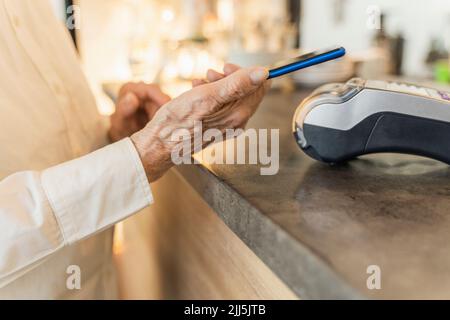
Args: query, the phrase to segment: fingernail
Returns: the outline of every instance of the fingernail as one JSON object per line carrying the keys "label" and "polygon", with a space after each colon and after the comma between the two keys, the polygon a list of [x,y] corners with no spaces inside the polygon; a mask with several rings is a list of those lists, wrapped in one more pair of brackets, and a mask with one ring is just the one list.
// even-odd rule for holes
{"label": "fingernail", "polygon": [[260,67],[256,68],[250,73],[250,78],[253,84],[256,85],[260,85],[267,80],[268,76],[268,72],[267,69]]}

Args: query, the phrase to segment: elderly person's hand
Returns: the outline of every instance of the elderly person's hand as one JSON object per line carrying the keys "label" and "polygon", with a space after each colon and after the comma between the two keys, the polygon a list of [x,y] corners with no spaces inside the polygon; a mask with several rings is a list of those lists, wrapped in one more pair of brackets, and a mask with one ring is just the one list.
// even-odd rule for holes
{"label": "elderly person's hand", "polygon": [[194,82],[194,88],[168,103],[158,110],[155,116],[145,128],[131,137],[141,157],[145,169],[150,182],[156,181],[173,165],[171,158],[172,151],[184,141],[173,141],[172,136],[178,129],[188,129],[192,137],[194,133],[194,122],[201,121],[204,131],[211,129],[217,129],[224,133],[226,129],[243,128],[254,113],[262,100],[269,86],[267,69],[261,67],[241,69],[233,65],[225,65],[224,74],[212,71],[208,71],[208,80],[198,80]]}
{"label": "elderly person's hand", "polygon": [[153,117],[160,107],[170,101],[170,97],[163,93],[157,85],[140,82],[141,83],[127,83],[120,89],[115,112],[110,118],[111,126],[109,133],[110,140],[114,142],[130,136],[140,130],[144,128]]}

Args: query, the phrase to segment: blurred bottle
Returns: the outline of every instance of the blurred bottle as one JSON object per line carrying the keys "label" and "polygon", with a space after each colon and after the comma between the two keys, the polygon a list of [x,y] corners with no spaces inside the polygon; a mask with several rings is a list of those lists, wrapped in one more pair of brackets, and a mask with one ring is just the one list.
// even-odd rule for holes
{"label": "blurred bottle", "polygon": [[445,47],[444,41],[439,38],[432,38],[430,42],[428,53],[425,61],[427,65],[433,73],[434,80],[440,83],[446,83],[450,82],[450,76],[448,60],[449,53]]}
{"label": "blurred bottle", "polygon": [[404,52],[405,40],[401,32],[400,32],[394,37],[389,35],[386,30],[386,14],[381,12],[380,19],[380,27],[377,31],[373,40],[373,45],[380,50],[380,51],[385,58],[383,68],[385,74],[396,75],[402,75],[402,69]]}

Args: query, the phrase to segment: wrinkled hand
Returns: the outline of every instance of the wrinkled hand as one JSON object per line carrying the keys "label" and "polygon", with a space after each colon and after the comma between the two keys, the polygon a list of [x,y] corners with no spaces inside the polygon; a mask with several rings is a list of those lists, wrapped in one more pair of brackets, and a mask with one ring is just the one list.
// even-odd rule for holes
{"label": "wrinkled hand", "polygon": [[150,182],[156,181],[173,165],[171,158],[172,151],[183,142],[173,140],[172,136],[178,129],[188,129],[192,137],[194,133],[194,122],[202,121],[203,130],[217,129],[224,133],[226,129],[244,128],[250,118],[254,114],[262,100],[269,86],[267,69],[258,67],[254,68],[242,69],[233,65],[226,65],[223,74],[210,70],[207,76],[207,80],[197,80],[193,82],[194,88],[190,91],[185,93],[163,106],[145,128],[131,137],[141,157],[145,169]]}
{"label": "wrinkled hand", "polygon": [[120,90],[115,113],[110,117],[111,125],[109,136],[111,141],[114,142],[130,136],[145,127],[154,116],[161,106],[170,101],[170,97],[163,93],[157,85],[140,82],[141,83],[127,83]]}

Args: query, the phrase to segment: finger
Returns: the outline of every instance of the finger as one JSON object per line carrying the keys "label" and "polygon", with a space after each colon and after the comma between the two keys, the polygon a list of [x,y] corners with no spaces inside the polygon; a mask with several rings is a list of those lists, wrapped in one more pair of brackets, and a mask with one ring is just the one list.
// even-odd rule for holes
{"label": "finger", "polygon": [[151,120],[155,115],[158,110],[159,110],[160,106],[153,102],[148,102],[144,104],[144,108],[149,120]]}
{"label": "finger", "polygon": [[137,111],[136,115],[136,119],[137,125],[136,131],[137,131],[145,127],[150,120],[150,119],[146,110],[141,108]]}
{"label": "finger", "polygon": [[225,103],[237,100],[245,97],[256,91],[259,88],[266,82],[269,74],[267,69],[262,67],[255,67],[253,68],[240,69],[229,76],[219,81],[209,84],[210,95],[211,93],[218,103]]}
{"label": "finger", "polygon": [[215,82],[220,80],[224,78],[225,76],[225,75],[214,70],[210,69],[207,72],[207,80],[210,82]]}
{"label": "finger", "polygon": [[208,82],[202,79],[194,79],[193,81],[192,79],[192,84],[193,88],[203,85],[208,83]]}
{"label": "finger", "polygon": [[161,105],[163,105],[172,99],[168,95],[164,94],[158,86],[153,84],[147,84],[143,82],[135,83],[130,83],[125,84],[121,89],[119,96],[123,96],[130,92],[134,93],[141,101],[148,100],[152,100]]}
{"label": "finger", "polygon": [[162,106],[169,102],[172,99],[160,89],[159,86],[153,85],[147,85],[146,89],[147,93],[147,97],[151,100],[155,102],[158,106]]}
{"label": "finger", "polygon": [[237,65],[229,63],[228,63],[224,65],[224,73],[227,77],[228,76],[232,74],[240,69],[241,69],[241,67]]}
{"label": "finger", "polygon": [[130,92],[128,92],[121,98],[119,100],[117,104],[117,108],[116,112],[120,115],[124,117],[129,117],[135,114],[139,108],[140,104],[140,102],[138,98],[134,93]]}
{"label": "finger", "polygon": [[146,89],[146,84],[143,82],[129,82],[122,86],[120,90],[119,97],[125,96],[127,93],[131,92],[136,95],[139,99],[143,99],[147,96],[146,92],[145,87]]}

